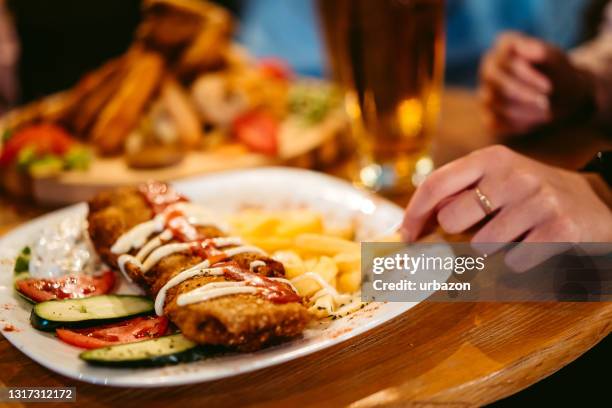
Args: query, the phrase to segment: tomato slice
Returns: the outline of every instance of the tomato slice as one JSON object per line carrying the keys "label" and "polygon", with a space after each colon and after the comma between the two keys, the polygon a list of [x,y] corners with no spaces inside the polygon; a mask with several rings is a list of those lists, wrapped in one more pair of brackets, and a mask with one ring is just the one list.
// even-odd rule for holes
{"label": "tomato slice", "polygon": [[287,62],[283,60],[278,58],[271,57],[269,58],[264,58],[259,60],[257,65],[263,74],[269,77],[280,80],[286,81],[292,78],[293,74],[292,70]]}
{"label": "tomato slice", "polygon": [[37,157],[41,157],[47,154],[62,156],[67,153],[72,146],[76,143],[69,133],[59,126],[51,123],[42,123],[24,127],[18,130],[6,141],[0,155],[0,166],[7,166],[12,164],[17,158],[21,150],[27,147],[32,148]]}
{"label": "tomato slice", "polygon": [[147,316],[145,317],[137,317],[124,321],[91,328],[79,329],[57,329],[56,332],[58,338],[67,343],[81,348],[90,349],[145,340],[162,336],[167,333],[168,325],[168,319],[163,316]]}
{"label": "tomato slice", "polygon": [[240,116],[234,121],[233,130],[236,137],[244,144],[252,150],[261,153],[269,155],[275,155],[278,150],[278,140],[279,124],[275,117],[264,111],[251,111]]}
{"label": "tomato slice", "polygon": [[36,302],[41,302],[56,299],[81,298],[95,295],[99,295],[109,293],[112,289],[115,283],[115,276],[114,272],[109,270],[99,276],[81,275],[70,275],[59,278],[51,279],[44,279],[28,278],[16,281],[17,289],[24,295]]}

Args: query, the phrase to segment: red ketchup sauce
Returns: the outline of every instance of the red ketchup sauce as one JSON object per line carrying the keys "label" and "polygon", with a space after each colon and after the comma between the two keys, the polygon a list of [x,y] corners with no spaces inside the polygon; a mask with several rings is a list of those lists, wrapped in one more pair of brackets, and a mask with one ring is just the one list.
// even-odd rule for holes
{"label": "red ketchup sauce", "polygon": [[182,212],[178,211],[171,211],[165,216],[166,228],[172,232],[174,238],[182,242],[194,244],[191,250],[192,254],[209,260],[211,265],[228,257],[215,246],[210,238],[206,238],[202,236],[194,225],[189,222]]}
{"label": "red ketchup sauce", "polygon": [[155,214],[158,214],[162,212],[169,206],[176,203],[189,201],[188,199],[178,193],[170,186],[165,183],[154,181],[150,181],[139,186],[139,191],[143,196]]}
{"label": "red ketchup sauce", "polygon": [[201,241],[203,238],[194,225],[190,223],[183,213],[177,210],[168,212],[165,216],[165,220],[166,228],[170,230],[176,239],[182,242]]}
{"label": "red ketchup sauce", "polygon": [[274,303],[280,303],[301,302],[301,297],[293,291],[293,290],[288,284],[270,279],[257,274],[256,273],[239,268],[237,264],[233,263],[227,263],[223,265],[215,265],[218,266],[233,265],[235,268],[228,268],[224,269],[224,277],[230,280],[245,282],[246,285],[258,288],[258,295]]}

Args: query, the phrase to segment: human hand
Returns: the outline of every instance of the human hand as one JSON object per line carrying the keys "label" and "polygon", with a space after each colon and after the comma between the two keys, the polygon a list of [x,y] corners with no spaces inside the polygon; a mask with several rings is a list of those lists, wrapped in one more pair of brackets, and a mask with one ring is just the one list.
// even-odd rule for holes
{"label": "human hand", "polygon": [[[411,243],[420,237],[427,222],[435,215],[439,224],[444,231],[451,234],[462,233],[489,217],[489,221],[477,231],[472,240],[476,248],[481,244],[493,253],[509,243],[520,240],[524,243],[535,242],[612,242],[612,211],[599,197],[582,174],[546,165],[516,153],[504,146],[492,146],[474,152],[442,167],[431,174],[416,191],[406,210],[401,232],[404,240]],[[538,254],[542,259],[531,259],[529,264],[518,262],[522,252],[515,251],[508,254],[514,261],[517,270],[525,270],[555,254]],[[489,200],[490,208],[482,204],[475,192],[476,187]]]}
{"label": "human hand", "polygon": [[488,125],[494,133],[501,136],[526,133],[553,121],[568,118],[585,108],[594,100],[593,81],[589,73],[574,66],[563,51],[542,41],[516,33],[507,33],[500,36],[493,48],[484,57],[481,66],[480,98],[486,109]]}

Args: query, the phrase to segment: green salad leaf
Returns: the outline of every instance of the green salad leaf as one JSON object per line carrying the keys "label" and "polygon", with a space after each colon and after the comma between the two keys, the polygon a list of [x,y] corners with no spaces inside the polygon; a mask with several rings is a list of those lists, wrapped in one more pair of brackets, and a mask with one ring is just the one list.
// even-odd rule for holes
{"label": "green salad leaf", "polygon": [[13,130],[11,129],[5,129],[3,133],[2,132],[1,141],[4,143],[8,141],[12,136],[13,134]]}
{"label": "green salad leaf", "polygon": [[289,89],[289,107],[290,113],[303,119],[306,124],[313,125],[322,122],[332,110],[338,107],[341,100],[339,91],[333,85],[322,83],[305,81],[296,83]]}
{"label": "green salad leaf", "polygon": [[64,157],[65,165],[66,169],[73,170],[85,170],[89,167],[91,159],[91,155],[90,151],[86,148],[81,146],[76,146],[71,148]]}
{"label": "green salad leaf", "polygon": [[64,162],[61,157],[54,155],[46,155],[41,158],[38,158],[31,162],[28,167],[29,174],[34,177],[49,177],[54,176],[60,173],[64,168]]}

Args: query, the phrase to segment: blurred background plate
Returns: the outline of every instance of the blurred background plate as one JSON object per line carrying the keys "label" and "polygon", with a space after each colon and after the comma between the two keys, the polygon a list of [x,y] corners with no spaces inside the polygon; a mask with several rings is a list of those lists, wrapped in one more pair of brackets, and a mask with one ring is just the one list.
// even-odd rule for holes
{"label": "blurred background plate", "polygon": [[208,173],[226,170],[260,167],[274,165],[289,165],[306,168],[314,168],[328,166],[344,154],[347,144],[345,131],[347,124],[343,114],[339,113],[329,115],[327,119],[318,125],[306,128],[290,121],[284,122],[279,135],[279,156],[268,156],[250,151],[238,143],[222,145],[207,151],[193,151],[186,153],[180,162],[175,165],[156,169],[135,169],[129,167],[124,157],[94,157],[89,168],[85,171],[66,171],[58,176],[45,178],[32,178],[32,191],[34,199],[39,203],[46,205],[65,205],[87,200],[99,191],[119,186],[137,184],[148,180],[173,181]]}

